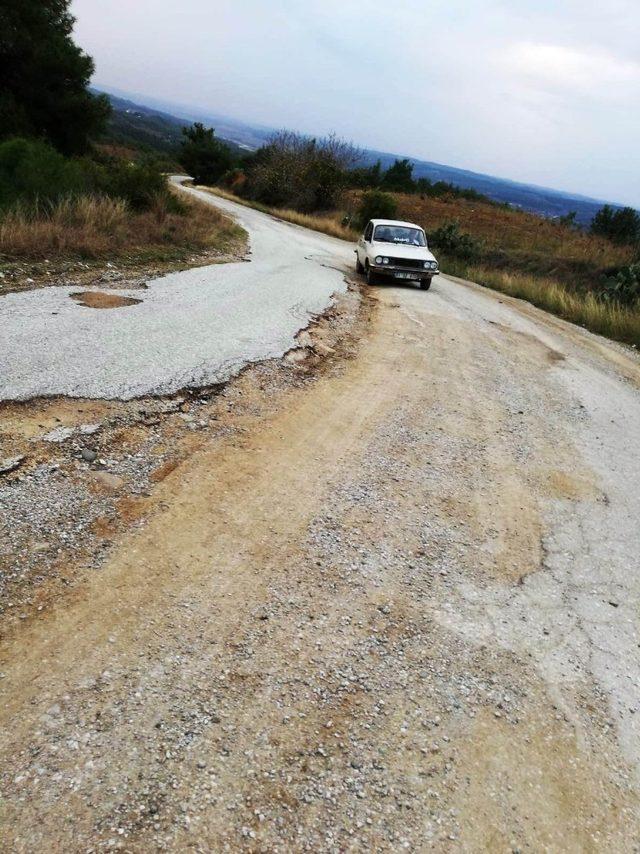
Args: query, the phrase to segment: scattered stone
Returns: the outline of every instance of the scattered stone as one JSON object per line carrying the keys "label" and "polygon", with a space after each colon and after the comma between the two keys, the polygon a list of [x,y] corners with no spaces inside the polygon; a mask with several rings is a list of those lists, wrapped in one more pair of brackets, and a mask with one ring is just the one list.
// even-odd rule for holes
{"label": "scattered stone", "polygon": [[93,479],[101,485],[107,488],[107,489],[116,491],[122,488],[125,482],[122,477],[106,471],[97,471],[92,473]]}
{"label": "scattered stone", "polygon": [[62,427],[57,427],[50,431],[42,437],[42,440],[47,442],[58,443],[64,442],[73,436],[75,432],[75,428],[60,426]]}
{"label": "scattered stone", "polygon": [[92,449],[87,448],[83,448],[81,452],[82,459],[88,462],[92,462],[96,460],[97,456],[97,452]]}
{"label": "scattered stone", "polygon": [[322,342],[315,342],[313,348],[317,355],[322,357],[326,357],[335,353],[335,349],[327,345]]}
{"label": "scattered stone", "polygon": [[18,455],[1,459],[0,460],[0,475],[9,473],[20,467],[26,458],[24,455]]}

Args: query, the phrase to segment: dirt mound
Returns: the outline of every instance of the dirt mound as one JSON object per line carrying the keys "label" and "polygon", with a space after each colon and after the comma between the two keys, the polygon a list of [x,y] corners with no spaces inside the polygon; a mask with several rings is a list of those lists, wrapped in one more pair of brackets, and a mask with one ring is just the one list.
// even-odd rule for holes
{"label": "dirt mound", "polygon": [[70,294],[71,298],[83,306],[100,309],[105,309],[122,307],[134,305],[140,303],[140,299],[129,297],[124,297],[118,294],[99,291],[82,291]]}

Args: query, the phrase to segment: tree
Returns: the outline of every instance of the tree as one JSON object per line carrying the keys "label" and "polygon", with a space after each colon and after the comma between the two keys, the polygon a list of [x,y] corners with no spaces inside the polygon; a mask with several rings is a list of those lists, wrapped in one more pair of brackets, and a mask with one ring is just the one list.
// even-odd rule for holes
{"label": "tree", "polygon": [[579,225],[577,221],[577,211],[572,210],[563,215],[559,217],[558,222],[562,225],[572,229],[578,229]]}
{"label": "tree", "polygon": [[348,174],[348,182],[350,186],[363,189],[374,189],[380,186],[382,178],[382,169],[380,160],[377,160],[372,166],[364,166],[352,169]]}
{"label": "tree", "polygon": [[182,129],[184,138],[181,144],[180,159],[181,163],[193,178],[196,183],[205,184],[210,184],[218,182],[222,175],[234,167],[235,163],[232,151],[225,143],[215,137],[215,130],[211,128],[205,128],[202,123],[196,123],[191,127]]}
{"label": "tree", "polygon": [[381,184],[382,188],[390,191],[411,193],[415,191],[415,183],[413,179],[413,164],[407,159],[396,159],[394,163],[388,168],[383,177]]}
{"label": "tree", "polygon": [[111,106],[106,96],[93,96],[87,88],[94,70],[93,61],[72,40],[74,19],[68,10],[71,0],[0,0],[0,139],[16,136],[44,138],[65,155],[81,154],[88,150],[91,140],[103,131]]}
{"label": "tree", "polygon": [[640,241],[640,216],[634,209],[629,207],[614,209],[609,205],[605,205],[601,210],[596,213],[591,222],[591,232],[609,239],[613,242],[619,244],[631,244]]}

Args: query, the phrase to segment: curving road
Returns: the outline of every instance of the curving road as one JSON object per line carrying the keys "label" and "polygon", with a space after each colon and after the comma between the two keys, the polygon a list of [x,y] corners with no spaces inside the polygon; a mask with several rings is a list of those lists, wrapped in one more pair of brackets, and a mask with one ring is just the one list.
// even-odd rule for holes
{"label": "curving road", "polygon": [[[74,588],[73,596],[23,622],[1,645],[0,774],[5,845],[12,851],[400,851],[636,851],[640,845],[640,365],[636,354],[513,299],[442,276],[428,293],[400,286],[371,289],[375,307],[364,334],[330,369],[284,393],[246,384],[237,410],[232,398],[220,401],[220,431],[176,448],[176,468],[151,489],[147,521],[115,541],[102,565]],[[95,369],[60,381],[73,350],[61,343],[51,366],[41,341],[32,339],[40,368],[17,375],[15,395],[59,391],[136,393],[198,380],[202,356],[188,360],[206,339],[211,376],[246,359],[287,349],[296,330],[341,287],[352,247],[216,199],[221,208],[237,214],[252,235],[253,263],[193,272],[153,284],[148,302],[121,316],[147,318],[131,345],[121,326],[109,344],[119,378]],[[2,300],[24,322],[13,366],[28,357],[26,330],[43,330],[32,318],[40,301],[65,297],[41,293]],[[166,307],[187,304],[190,329]],[[58,329],[72,333],[77,307]],[[156,322],[171,334],[171,359]],[[75,459],[69,480],[88,474]],[[181,356],[180,375],[173,370],[174,350]]]}
{"label": "curving road", "polygon": [[[72,397],[122,399],[171,393],[185,387],[202,386],[222,382],[240,371],[247,363],[280,356],[294,345],[295,334],[307,325],[311,316],[327,309],[333,294],[345,290],[344,273],[354,257],[352,249],[342,242],[274,219],[198,190],[183,190],[236,216],[249,233],[252,261],[209,266],[176,273],[148,282],[147,290],[117,290],[117,294],[142,300],[139,304],[103,311],[78,305],[70,296],[78,287],[58,287],[5,295],[0,300],[1,343],[0,348],[0,400],[23,400],[43,396],[63,395]],[[185,180],[176,175],[175,184]]]}

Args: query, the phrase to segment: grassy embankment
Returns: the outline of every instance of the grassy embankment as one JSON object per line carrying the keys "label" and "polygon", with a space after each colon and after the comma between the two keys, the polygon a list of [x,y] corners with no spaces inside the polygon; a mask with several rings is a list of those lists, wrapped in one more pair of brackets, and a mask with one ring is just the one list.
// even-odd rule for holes
{"label": "grassy embankment", "polygon": [[[458,222],[462,231],[471,235],[478,244],[478,254],[471,260],[446,255],[434,247],[445,272],[527,301],[562,318],[618,341],[640,346],[640,309],[605,301],[594,295],[606,271],[628,264],[633,260],[633,248],[618,245],[580,230],[524,212],[476,201],[394,194],[398,207],[398,218],[418,222],[430,233],[445,223]],[[219,188],[213,188],[212,192],[229,199],[250,206],[291,222],[351,241],[357,236],[357,230],[341,225],[346,212],[356,211],[360,194],[357,190],[347,193],[344,210],[315,215],[302,214],[294,210],[274,209],[245,200]]]}
{"label": "grassy embankment", "polygon": [[160,197],[148,210],[134,211],[123,200],[90,195],[66,198],[35,210],[17,207],[0,215],[0,264],[30,260],[79,258],[85,260],[126,260],[130,261],[175,260],[194,252],[215,249],[221,252],[231,251],[241,240],[242,232],[233,222],[211,207],[183,199],[177,209]]}
{"label": "grassy embankment", "polygon": [[244,250],[246,235],[238,225],[211,206],[189,199],[168,184],[156,161],[142,158],[138,162],[119,152],[99,152],[83,158],[67,158],[43,142],[16,138],[0,144],[0,292],[7,292],[65,281],[71,271],[90,282],[92,271],[107,265],[110,269],[108,279],[113,281],[115,266],[119,280],[132,275],[143,277],[195,265],[223,260]]}

